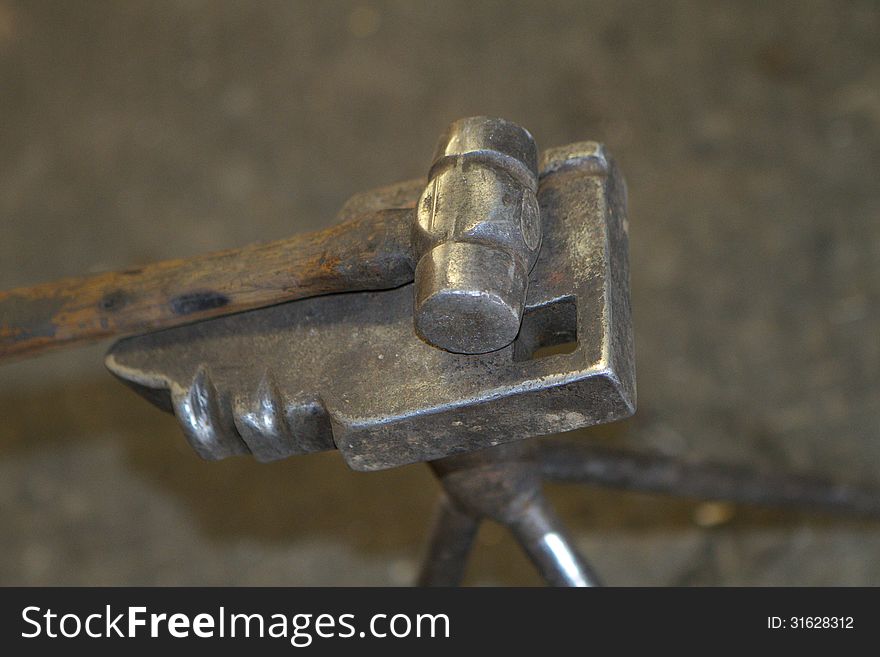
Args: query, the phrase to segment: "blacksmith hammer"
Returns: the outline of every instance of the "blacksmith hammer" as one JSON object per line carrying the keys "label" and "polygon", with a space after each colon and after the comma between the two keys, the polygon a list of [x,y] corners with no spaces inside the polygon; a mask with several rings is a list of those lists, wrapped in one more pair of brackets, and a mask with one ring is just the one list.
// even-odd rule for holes
{"label": "blacksmith hammer", "polygon": [[540,214],[537,205],[537,150],[532,136],[525,129],[501,119],[473,117],[454,122],[440,139],[421,197],[401,199],[398,187],[376,194],[375,202],[329,230],[189,259],[162,262],[135,269],[0,292],[0,358],[34,355],[48,349],[110,337],[150,332],[213,317],[324,294],[393,288],[415,280],[414,320],[417,333],[437,347],[459,353],[483,353],[499,349],[511,343],[519,330],[530,271],[536,260],[541,241]]}
{"label": "blacksmith hammer", "polygon": [[372,470],[435,459],[529,437],[561,432],[627,417],[636,407],[629,295],[625,184],[601,144],[584,142],[549,150],[540,159],[529,132],[505,120],[476,117],[454,122],[440,140],[427,180],[404,182],[352,197],[340,213],[341,224],[325,231],[187,260],[166,262],[132,270],[0,293],[0,357],[27,356],[53,347],[86,342],[111,335],[139,334],[116,343],[105,360],[110,371],[161,407],[176,414],[191,445],[209,460],[248,452],[263,461],[337,447],[354,470]]}

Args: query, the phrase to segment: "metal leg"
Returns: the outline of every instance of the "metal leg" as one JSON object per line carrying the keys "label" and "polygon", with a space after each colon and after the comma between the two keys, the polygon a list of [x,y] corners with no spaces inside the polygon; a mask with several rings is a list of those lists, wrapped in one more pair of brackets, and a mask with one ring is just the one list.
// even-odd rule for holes
{"label": "metal leg", "polygon": [[440,500],[433,526],[427,554],[417,581],[417,586],[432,587],[458,586],[462,581],[468,556],[479,527],[479,520],[474,518],[459,510],[447,496],[443,495]]}
{"label": "metal leg", "polygon": [[618,449],[586,444],[578,445],[557,441],[541,442],[540,457],[543,478],[553,481],[594,484],[622,489],[661,493],[700,499],[724,500],[744,504],[798,508],[808,511],[826,511],[880,518],[880,491],[831,482],[812,477],[760,472],[748,469],[710,463],[694,464],[659,455],[638,454]]}
{"label": "metal leg", "polygon": [[508,528],[533,562],[546,582],[553,586],[598,586],[598,578],[574,547],[560,521],[542,495],[539,463],[534,459],[532,446],[526,441],[432,462],[431,466],[446,491],[432,535],[429,551],[418,582],[423,585],[454,585],[460,582],[467,555],[480,521],[485,517],[498,522]]}
{"label": "metal leg", "polygon": [[567,587],[582,587],[601,586],[599,578],[574,547],[561,522],[544,498],[540,496],[511,521],[508,526],[544,579],[550,586]]}

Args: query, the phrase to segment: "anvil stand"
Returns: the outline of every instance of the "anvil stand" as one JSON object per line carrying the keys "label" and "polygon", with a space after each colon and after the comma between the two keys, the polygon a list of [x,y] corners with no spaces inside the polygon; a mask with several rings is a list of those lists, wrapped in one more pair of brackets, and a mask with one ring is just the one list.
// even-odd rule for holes
{"label": "anvil stand", "polygon": [[[584,141],[544,152],[539,197],[544,234],[540,257],[530,278],[531,309],[508,361],[491,356],[470,362],[424,344],[413,332],[412,293],[406,286],[380,291],[322,295],[129,338],[114,345],[105,361],[110,371],[160,408],[176,414],[190,443],[202,457],[213,460],[249,453],[261,461],[338,448],[357,470],[378,470],[428,459],[445,492],[419,583],[451,586],[461,581],[469,551],[482,518],[494,520],[509,528],[550,585],[590,585],[598,582],[541,493],[542,481],[554,480],[749,504],[777,505],[880,517],[880,494],[834,483],[685,461],[669,457],[543,438],[534,442],[517,439],[627,418],[634,410],[634,377],[629,314],[624,184],[601,144]],[[393,207],[402,212],[414,206],[425,185],[421,179],[354,196],[340,214],[341,220]],[[536,350],[570,343],[579,344],[571,360],[533,357]],[[466,455],[447,456],[451,428],[467,422],[471,431],[455,448],[475,450]],[[489,418],[483,403],[502,387],[520,396],[501,398]],[[336,381],[352,370],[361,372],[357,385],[340,391]],[[565,375],[566,391],[533,384]],[[373,389],[392,384],[385,404],[374,404]],[[534,413],[546,407],[551,396],[561,413]],[[568,418],[587,398],[598,404]],[[334,435],[329,408],[335,411],[340,436]],[[437,380],[454,381],[455,394]],[[410,440],[419,430],[435,433]],[[335,344],[337,350],[323,351],[321,344]],[[530,422],[522,436],[512,434]],[[486,425],[483,436],[473,427]]]}
{"label": "anvil stand", "polygon": [[714,464],[688,464],[669,457],[625,452],[612,448],[573,444],[554,440],[524,440],[428,463],[443,487],[426,554],[417,582],[421,586],[457,586],[462,582],[467,560],[482,519],[494,520],[509,530],[548,585],[574,587],[601,585],[597,574],[581,555],[542,492],[543,480],[588,484],[753,505],[795,508],[815,512],[834,512],[880,519],[880,496],[877,492],[807,477],[776,474]]}

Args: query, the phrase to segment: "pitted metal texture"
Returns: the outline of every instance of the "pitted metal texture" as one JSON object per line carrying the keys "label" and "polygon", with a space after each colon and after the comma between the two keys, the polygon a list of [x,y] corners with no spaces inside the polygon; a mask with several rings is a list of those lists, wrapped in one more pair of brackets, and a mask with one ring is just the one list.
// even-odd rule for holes
{"label": "pitted metal texture", "polygon": [[453,122],[440,139],[429,174],[429,181],[416,206],[412,243],[418,260],[414,283],[414,316],[416,331],[431,344],[456,353],[484,353],[505,347],[513,341],[520,328],[530,272],[539,254],[542,230],[537,200],[537,149],[533,138],[524,128],[499,118],[472,117]]}
{"label": "pitted metal texture", "polygon": [[[302,300],[119,341],[105,360],[110,370],[156,404],[175,413],[192,447],[206,459],[249,453],[262,462],[337,447],[353,470],[376,470],[463,453],[498,444],[621,419],[634,413],[636,400],[628,280],[625,188],[617,169],[598,143],[585,142],[545,152],[537,198],[544,230],[542,251],[531,274],[521,330],[512,345],[485,355],[461,355],[433,348],[415,334],[412,323],[413,295],[411,285],[380,292],[339,294]],[[376,191],[382,200],[359,194],[356,205],[393,201],[410,208],[420,192],[418,183],[408,182]]]}

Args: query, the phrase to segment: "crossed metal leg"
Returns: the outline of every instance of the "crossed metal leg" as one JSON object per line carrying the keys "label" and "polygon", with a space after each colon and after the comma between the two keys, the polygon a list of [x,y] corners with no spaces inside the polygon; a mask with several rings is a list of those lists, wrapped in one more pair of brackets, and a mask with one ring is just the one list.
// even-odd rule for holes
{"label": "crossed metal leg", "polygon": [[420,586],[458,586],[462,581],[467,559],[482,519],[491,519],[508,528],[549,586],[598,586],[599,578],[579,553],[541,490],[543,480],[597,485],[703,499],[723,500],[744,504],[788,507],[880,518],[880,492],[803,476],[782,475],[714,464],[688,464],[668,457],[627,452],[617,449],[552,440],[548,441],[520,441],[464,455],[449,457],[429,463],[444,488],[431,534],[427,554],[417,581]]}
{"label": "crossed metal leg", "polygon": [[429,545],[429,552],[418,580],[421,586],[455,586],[461,582],[467,558],[482,519],[494,520],[509,529],[548,584],[555,586],[599,586],[598,577],[576,549],[561,522],[542,493],[542,472],[537,450],[531,441],[521,441],[477,452],[433,461],[430,465],[444,488]]}

